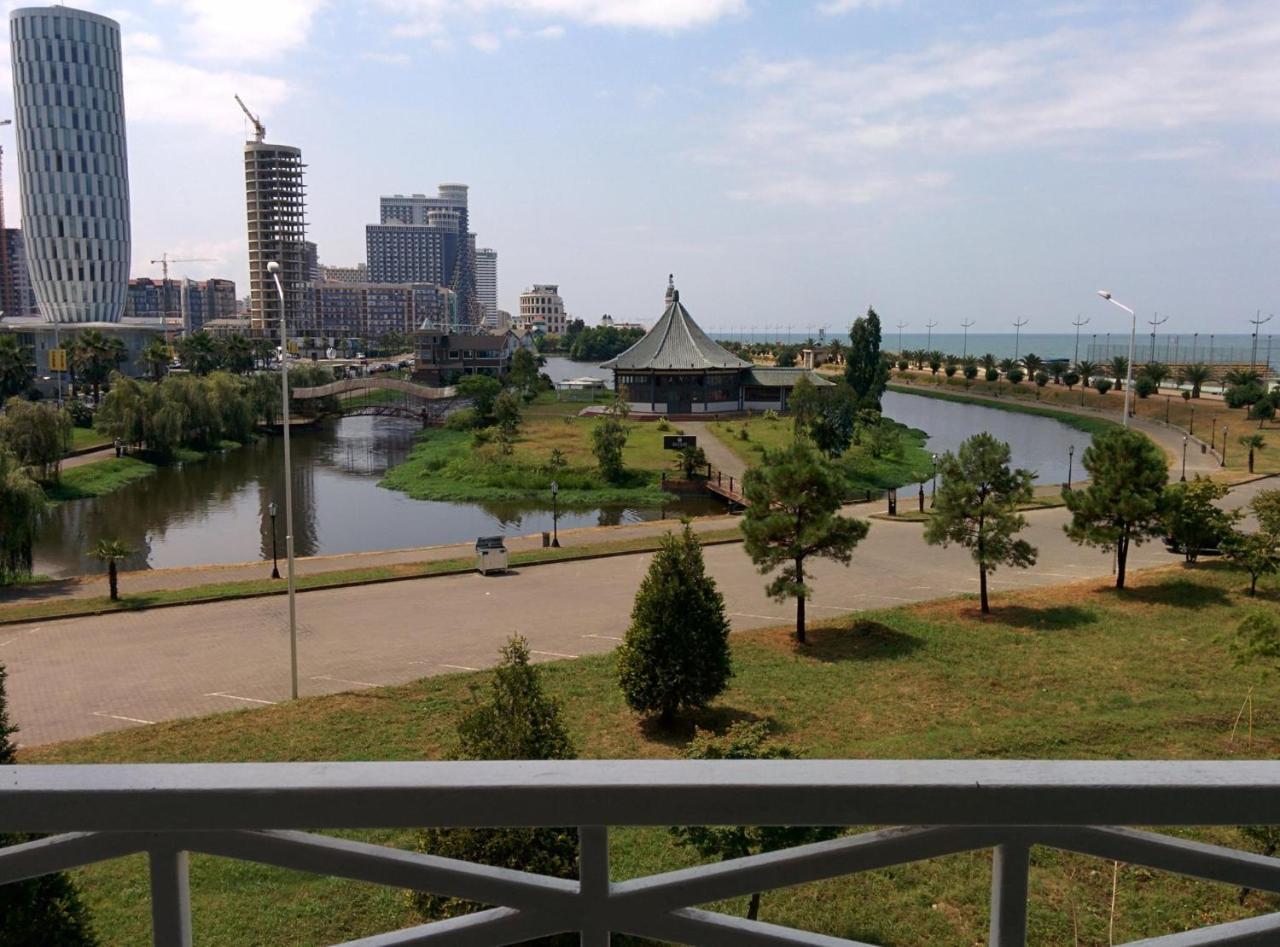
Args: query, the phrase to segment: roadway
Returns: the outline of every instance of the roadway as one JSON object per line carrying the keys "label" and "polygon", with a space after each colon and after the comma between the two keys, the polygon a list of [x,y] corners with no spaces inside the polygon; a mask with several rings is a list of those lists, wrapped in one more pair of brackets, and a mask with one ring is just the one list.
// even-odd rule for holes
{"label": "roadway", "polygon": [[[170,719],[277,703],[289,697],[289,649],[286,598],[281,596],[0,627],[0,659],[8,668],[9,712],[22,744],[39,744]],[[298,597],[300,693],[305,696],[402,683],[419,677],[490,667],[507,636],[523,633],[539,660],[553,660],[612,650],[625,632],[633,598],[651,553],[523,568],[507,576],[452,576],[306,593]],[[966,550],[926,546],[918,524],[872,521],[871,531],[847,568],[824,561],[813,564],[810,620],[976,591],[977,572]],[[1111,576],[1111,555],[1074,545],[1064,536],[1065,509],[1031,511],[1025,537],[1039,548],[1039,564],[1030,571],[1002,569],[991,578],[993,592]],[[794,602],[776,603],[763,594],[764,581],[737,544],[706,548],[704,559],[721,588],[734,630],[786,624],[794,619]],[[1157,542],[1132,551],[1131,569],[1178,562]],[[1238,506],[1274,480],[1240,487],[1230,498]]]}

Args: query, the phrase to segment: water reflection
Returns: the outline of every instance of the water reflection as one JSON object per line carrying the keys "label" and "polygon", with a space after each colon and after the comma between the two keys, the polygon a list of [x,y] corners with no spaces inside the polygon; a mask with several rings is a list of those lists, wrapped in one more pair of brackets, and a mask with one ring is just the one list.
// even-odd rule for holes
{"label": "water reflection", "polygon": [[[64,576],[102,570],[87,553],[98,538],[118,538],[135,550],[123,568],[170,567],[271,558],[272,543],[270,502],[283,506],[283,458],[279,439],[268,438],[240,449],[213,456],[197,464],[162,469],[155,475],[105,497],[62,504],[50,513],[35,549],[35,570],[45,575]],[[414,422],[391,418],[348,418],[293,436],[293,486],[295,505],[295,551],[302,556],[453,543],[488,534],[527,534],[553,528],[549,502],[450,503],[418,501],[376,486],[385,469],[407,456],[418,428]],[[613,525],[675,515],[721,512],[714,500],[676,501],[664,510],[623,507],[560,511],[559,527]],[[278,552],[285,554],[283,509],[277,517]]]}

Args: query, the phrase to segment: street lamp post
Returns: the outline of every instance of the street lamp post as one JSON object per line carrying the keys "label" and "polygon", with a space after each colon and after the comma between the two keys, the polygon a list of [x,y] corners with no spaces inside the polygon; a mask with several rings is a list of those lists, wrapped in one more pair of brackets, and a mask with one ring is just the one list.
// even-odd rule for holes
{"label": "street lamp post", "polygon": [[1224,424],[1223,435],[1224,433],[1223,443],[1220,461],[1220,466],[1225,467],[1226,460],[1227,442],[1228,430],[1227,425]]}
{"label": "street lamp post", "polygon": [[285,295],[279,276],[280,264],[273,260],[266,265],[274,281],[280,303],[281,375],[286,536],[287,584],[289,620],[291,679],[291,695],[294,700],[298,697],[296,599],[293,518],[288,369],[288,341],[285,304]]}
{"label": "street lamp post", "polygon": [[1180,481],[1185,483],[1186,479],[1186,462],[1189,437],[1185,434],[1182,440],[1182,467]]}
{"label": "street lamp post", "polygon": [[279,579],[280,575],[278,567],[277,538],[276,520],[278,509],[276,503],[273,501],[269,503],[268,510],[271,522],[272,551],[273,567],[271,579]]}
{"label": "street lamp post", "polygon": [[1194,436],[1194,407],[1190,407],[1190,413],[1189,428],[1188,433]]}
{"label": "street lamp post", "polygon": [[1071,488],[1073,467],[1074,443],[1069,445],[1069,456],[1068,473],[1065,487],[1068,492]]}
{"label": "street lamp post", "polygon": [[1131,333],[1130,338],[1126,382],[1124,396],[1124,412],[1123,425],[1128,428],[1129,424],[1130,407],[1133,391],[1133,373],[1134,351],[1136,339],[1136,314],[1134,310],[1120,303],[1112,297],[1110,292],[1100,289],[1097,294],[1130,314],[1131,318]]}
{"label": "street lamp post", "polygon": [[1166,416],[1165,420],[1167,426],[1170,421],[1170,416],[1171,396],[1166,394]]}
{"label": "street lamp post", "polygon": [[551,492],[553,500],[553,537],[551,543],[552,547],[559,548],[558,535],[558,483],[553,480],[550,485]]}
{"label": "street lamp post", "polygon": [[1078,363],[1078,353],[1080,329],[1082,326],[1088,324],[1089,320],[1088,318],[1081,320],[1078,314],[1077,319],[1072,323],[1076,328],[1075,343],[1072,366]]}
{"label": "street lamp post", "polygon": [[936,506],[937,482],[937,470],[939,457],[937,453],[932,453],[932,489],[930,501],[930,509]]}

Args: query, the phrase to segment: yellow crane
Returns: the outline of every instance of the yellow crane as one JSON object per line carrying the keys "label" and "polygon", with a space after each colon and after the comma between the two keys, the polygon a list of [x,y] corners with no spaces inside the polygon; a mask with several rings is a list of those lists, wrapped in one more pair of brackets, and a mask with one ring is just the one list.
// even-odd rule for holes
{"label": "yellow crane", "polygon": [[255,140],[260,143],[264,141],[265,135],[265,127],[257,116],[251,113],[241,98],[235,93],[234,98],[244,113],[248,117],[254,128]]}
{"label": "yellow crane", "polygon": [[161,264],[163,277],[162,288],[164,296],[165,343],[172,347],[169,318],[172,313],[170,304],[169,281],[169,263],[201,262],[218,262],[212,258],[169,258],[166,250],[161,257],[150,261],[152,265]]}

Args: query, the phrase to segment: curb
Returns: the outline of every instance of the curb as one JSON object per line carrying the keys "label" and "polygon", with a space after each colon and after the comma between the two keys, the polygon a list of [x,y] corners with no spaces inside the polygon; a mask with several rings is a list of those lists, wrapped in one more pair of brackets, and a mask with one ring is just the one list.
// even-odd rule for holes
{"label": "curb", "polygon": [[[141,612],[170,608],[261,598],[287,594],[287,587],[197,598],[132,607],[105,608],[97,607],[44,616],[17,618],[0,617],[0,627],[115,614]],[[350,580],[296,589],[296,594],[333,590],[406,581],[475,574],[475,567],[460,567],[427,574],[409,574],[358,580]],[[619,550],[514,564],[511,571],[533,567],[646,554],[656,551],[656,547],[647,549]],[[741,536],[699,542],[704,547],[743,543]]]}

